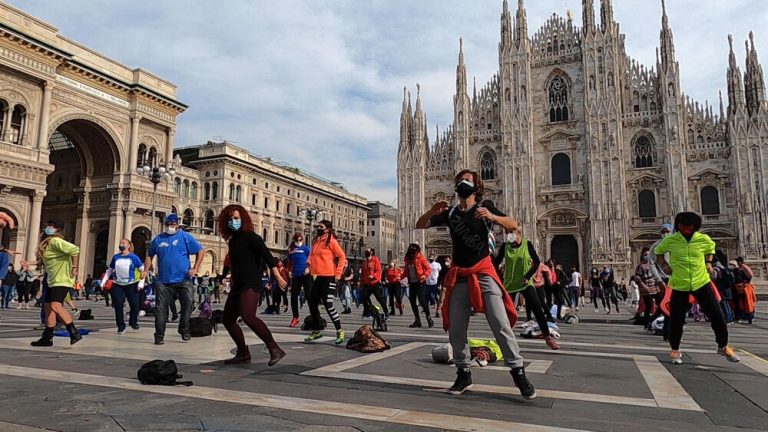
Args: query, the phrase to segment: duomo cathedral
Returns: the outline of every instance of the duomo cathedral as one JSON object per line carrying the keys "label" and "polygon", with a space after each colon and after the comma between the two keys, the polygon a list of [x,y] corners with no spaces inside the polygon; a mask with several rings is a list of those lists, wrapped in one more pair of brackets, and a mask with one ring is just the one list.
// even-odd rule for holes
{"label": "duomo cathedral", "polygon": [[722,41],[730,45],[726,92],[720,95],[719,106],[698,103],[684,94],[669,20],[664,7],[655,67],[638,64],[625,50],[625,37],[615,19],[612,0],[599,0],[599,12],[593,0],[582,0],[583,23],[554,15],[530,37],[524,1],[519,0],[514,17],[505,0],[501,16],[498,72],[483,86],[469,89],[463,47],[459,48],[453,124],[430,139],[418,89],[414,107],[409,92],[404,93],[397,164],[400,249],[414,241],[435,255],[450,254],[450,238],[445,228],[414,230],[416,220],[438,200],[454,201],[453,176],[464,167],[480,172],[486,186],[486,198],[520,221],[524,236],[533,241],[543,259],[551,257],[567,266],[575,264],[583,271],[592,266],[612,265],[622,276],[637,265],[641,249],[658,239],[659,225],[672,220],[676,212],[690,210],[703,214],[704,228],[730,260],[742,255],[763,278],[768,272],[768,111],[764,75],[751,32],[746,41],[746,65],[736,59],[745,54],[731,36]]}

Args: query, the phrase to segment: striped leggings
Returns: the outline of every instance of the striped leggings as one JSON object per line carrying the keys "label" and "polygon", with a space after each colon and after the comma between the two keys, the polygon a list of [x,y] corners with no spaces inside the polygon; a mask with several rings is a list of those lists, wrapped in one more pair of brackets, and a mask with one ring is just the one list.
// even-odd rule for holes
{"label": "striped leggings", "polygon": [[341,323],[339,314],[334,306],[334,300],[336,296],[336,284],[333,276],[317,276],[310,291],[310,297],[308,303],[312,319],[312,330],[320,330],[320,319],[319,304],[323,300],[326,311],[333,322],[334,326],[337,331],[341,329]]}

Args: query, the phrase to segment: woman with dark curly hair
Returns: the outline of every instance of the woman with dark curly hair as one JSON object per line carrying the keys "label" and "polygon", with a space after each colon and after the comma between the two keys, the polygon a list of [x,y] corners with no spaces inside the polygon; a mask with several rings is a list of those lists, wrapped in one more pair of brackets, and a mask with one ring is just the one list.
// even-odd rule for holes
{"label": "woman with dark curly hair", "polygon": [[277,262],[270,252],[261,236],[255,233],[251,219],[246,209],[239,205],[229,205],[223,209],[218,218],[219,233],[228,243],[229,267],[225,267],[223,271],[224,279],[231,270],[231,289],[225,304],[222,322],[238,348],[234,358],[224,361],[228,364],[247,363],[251,361],[251,356],[242,331],[237,322],[238,317],[266,343],[270,356],[268,366],[272,366],[285,356],[285,352],[278,346],[266,324],[257,317],[256,313],[261,293],[260,281],[261,277],[259,269],[266,267],[270,269],[280,288],[284,289],[286,285],[277,268]]}

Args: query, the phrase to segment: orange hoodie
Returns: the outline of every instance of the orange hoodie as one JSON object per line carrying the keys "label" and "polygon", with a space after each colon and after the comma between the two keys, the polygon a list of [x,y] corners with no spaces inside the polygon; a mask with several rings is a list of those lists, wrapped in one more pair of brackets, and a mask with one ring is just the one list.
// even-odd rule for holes
{"label": "orange hoodie", "polygon": [[344,252],[335,237],[331,237],[329,242],[328,240],[329,233],[314,239],[308,261],[310,267],[310,271],[313,276],[320,276],[333,277],[340,279],[346,262],[346,258]]}

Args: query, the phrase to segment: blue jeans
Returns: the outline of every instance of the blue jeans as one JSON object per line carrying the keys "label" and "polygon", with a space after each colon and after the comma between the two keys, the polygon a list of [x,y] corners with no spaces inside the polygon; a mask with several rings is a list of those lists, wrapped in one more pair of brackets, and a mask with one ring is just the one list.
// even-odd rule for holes
{"label": "blue jeans", "polygon": [[726,322],[732,322],[734,318],[733,313],[730,307],[729,300],[722,300],[720,304],[726,319]]}
{"label": "blue jeans", "polygon": [[129,312],[129,325],[134,328],[138,327],[139,297],[138,288],[138,282],[127,285],[121,285],[113,283],[111,291],[112,300],[115,313],[117,328],[120,332],[126,328],[124,317],[124,304],[127,297],[130,309]]}
{"label": "blue jeans", "polygon": [[439,286],[436,284],[432,285],[427,283],[426,288],[426,294],[427,300],[429,305],[436,305],[438,301],[439,297],[439,291],[440,293]]}
{"label": "blue jeans", "polygon": [[154,284],[156,299],[155,322],[155,336],[163,337],[165,333],[167,319],[170,305],[178,298],[181,305],[181,309],[178,332],[183,335],[189,333],[189,322],[192,310],[193,290],[193,286],[191,280],[186,280],[176,284],[165,285],[156,281]]}
{"label": "blue jeans", "polygon": [[10,301],[12,298],[13,287],[10,285],[3,284],[0,291],[0,307],[4,309],[8,309]]}

